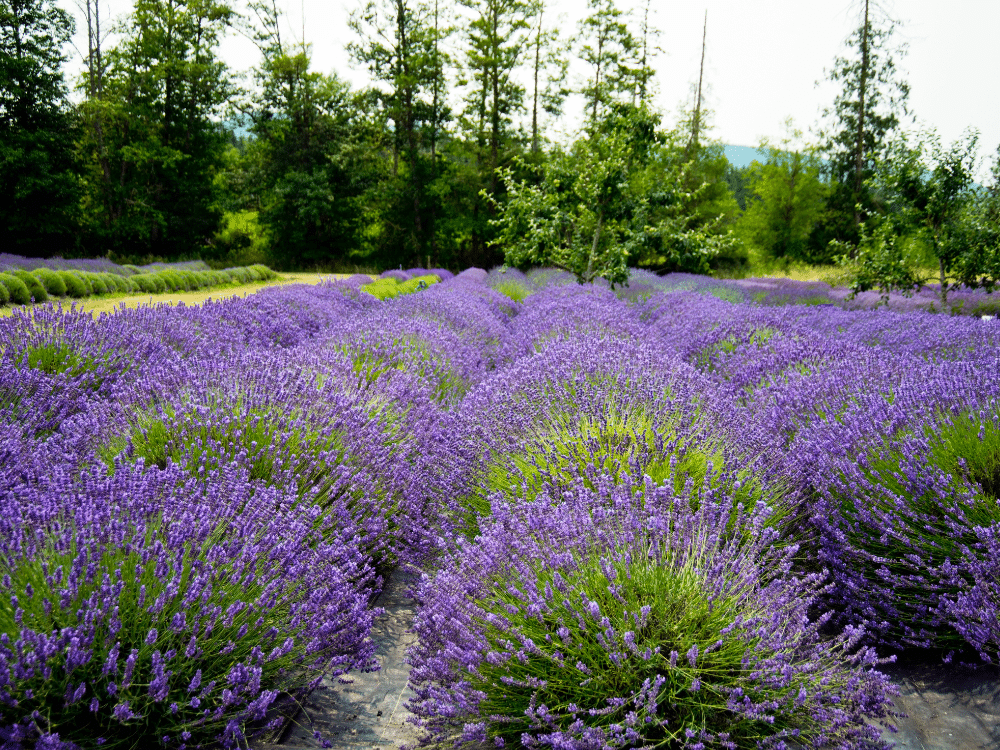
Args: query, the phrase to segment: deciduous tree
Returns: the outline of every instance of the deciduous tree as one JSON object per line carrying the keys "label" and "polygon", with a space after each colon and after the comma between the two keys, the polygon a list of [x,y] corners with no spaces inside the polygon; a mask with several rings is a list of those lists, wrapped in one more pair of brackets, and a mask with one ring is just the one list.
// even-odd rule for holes
{"label": "deciduous tree", "polygon": [[821,218],[829,186],[821,180],[822,162],[813,149],[802,145],[802,132],[794,129],[790,119],[786,121],[787,135],[777,145],[763,139],[758,150],[767,154],[765,162],[753,161],[750,170],[750,191],[754,196],[740,222],[740,234],[771,258],[787,258],[809,262],[819,262],[825,259],[811,255],[809,240],[815,224]]}
{"label": "deciduous tree", "polygon": [[[971,129],[960,139],[946,148],[935,131],[929,130],[910,137],[901,137],[894,141],[869,183],[875,197],[884,206],[885,218],[869,220],[873,227],[864,233],[855,270],[854,290],[880,289],[884,295],[893,290],[908,293],[932,281],[937,281],[942,309],[947,309],[949,289],[959,284],[992,288],[1000,281],[996,244],[998,233],[987,191],[975,184],[979,133]],[[918,254],[908,250],[907,239],[915,240],[928,248],[936,268],[928,274]]]}

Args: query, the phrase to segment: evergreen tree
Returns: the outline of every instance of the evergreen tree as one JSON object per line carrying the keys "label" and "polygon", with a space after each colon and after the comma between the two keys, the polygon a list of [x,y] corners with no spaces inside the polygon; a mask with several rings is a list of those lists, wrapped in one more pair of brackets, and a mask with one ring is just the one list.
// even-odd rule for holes
{"label": "evergreen tree", "polygon": [[383,131],[370,115],[375,106],[370,95],[352,93],[349,85],[335,76],[312,71],[309,47],[293,49],[282,43],[278,7],[265,1],[251,5],[259,23],[256,39],[264,58],[257,72],[257,92],[243,108],[250,118],[253,137],[241,162],[255,176],[252,182],[258,191],[259,220],[269,236],[271,261],[280,268],[326,267],[363,256],[368,251],[363,238],[369,226],[370,189],[389,176],[378,156]]}
{"label": "evergreen tree", "polygon": [[847,40],[848,56],[838,56],[828,74],[829,79],[841,87],[831,108],[823,110],[827,123],[822,133],[822,150],[827,160],[829,175],[834,185],[820,235],[825,239],[856,241],[858,226],[873,206],[865,186],[884,145],[900,124],[900,115],[905,114],[909,88],[897,69],[896,58],[905,54],[905,47],[894,47],[893,38],[897,22],[881,14],[870,0],[861,0],[860,25]]}
{"label": "evergreen tree", "polygon": [[542,137],[539,115],[543,112],[551,117],[558,117],[562,112],[564,102],[570,91],[566,85],[569,64],[568,49],[561,41],[558,28],[545,26],[546,0],[535,0],[531,8],[533,29],[531,43],[533,59],[531,133],[531,154],[537,158],[541,155]]}
{"label": "evergreen tree", "polygon": [[[577,38],[578,56],[591,70],[581,91],[591,123],[597,123],[603,110],[616,101],[632,101],[636,90],[634,59],[639,46],[628,26],[628,16],[615,5],[614,0],[588,0],[588,7],[591,12],[580,24]],[[645,87],[648,82],[643,73],[642,82]]]}
{"label": "evergreen tree", "polygon": [[80,194],[78,174],[73,154],[75,121],[66,100],[67,91],[60,68],[65,59],[62,50],[74,29],[72,18],[51,0],[6,0],[0,7],[0,243],[6,250],[26,255],[43,256],[71,250],[75,244]]}
{"label": "evergreen tree", "polygon": [[452,154],[458,163],[464,163],[459,182],[465,192],[456,208],[466,214],[464,230],[468,240],[460,256],[464,263],[487,266],[502,262],[502,250],[494,244],[495,231],[489,223],[496,216],[496,203],[485,200],[486,193],[501,202],[505,183],[499,179],[497,169],[509,165],[524,149],[523,134],[517,126],[517,117],[524,112],[526,89],[516,74],[519,67],[527,63],[533,50],[532,5],[522,0],[460,0],[468,15],[462,55],[462,64],[466,94],[460,121],[464,137],[463,152]]}
{"label": "evergreen tree", "polygon": [[370,0],[351,15],[350,25],[359,39],[347,46],[354,59],[365,64],[376,83],[376,94],[390,134],[392,157],[392,182],[384,193],[383,258],[387,262],[419,263],[436,249],[435,207],[430,187],[438,173],[438,148],[447,114],[444,93],[445,57],[439,45],[450,29],[440,23],[441,5],[411,0]]}

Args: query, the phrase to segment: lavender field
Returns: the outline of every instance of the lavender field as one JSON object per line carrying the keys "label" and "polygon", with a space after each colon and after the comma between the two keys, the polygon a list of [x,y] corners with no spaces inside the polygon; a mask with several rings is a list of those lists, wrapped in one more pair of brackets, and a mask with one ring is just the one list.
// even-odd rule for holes
{"label": "lavender field", "polygon": [[575,285],[564,273],[468,270],[456,276],[396,272],[408,295],[366,293],[369,277],[272,289],[199,307],[146,307],[98,317],[45,306],[19,309],[0,324],[0,748],[240,748],[286,721],[281,708],[306,695],[325,676],[378,669],[370,630],[379,611],[374,602],[389,573],[402,566],[417,570],[411,706],[430,743],[475,747],[626,748],[884,747],[880,725],[892,723],[895,687],[880,669],[896,654],[994,667],[1000,655],[1000,321],[925,312],[915,303],[892,301],[890,309],[854,309],[827,287],[636,275],[625,289]]}

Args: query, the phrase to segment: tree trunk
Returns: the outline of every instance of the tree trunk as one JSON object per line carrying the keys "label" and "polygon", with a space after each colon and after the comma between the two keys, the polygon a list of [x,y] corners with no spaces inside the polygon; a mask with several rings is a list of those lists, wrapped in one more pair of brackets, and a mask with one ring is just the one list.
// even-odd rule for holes
{"label": "tree trunk", "polygon": [[538,120],[539,73],[540,71],[540,51],[544,6],[540,4],[538,27],[535,46],[534,77],[533,102],[532,113],[532,144],[531,149],[533,154],[537,154],[540,147],[539,141]]}
{"label": "tree trunk", "polygon": [[598,216],[598,223],[596,228],[588,261],[587,269],[584,279],[585,283],[590,283],[593,279],[593,269],[602,232],[603,220],[603,211]]}
{"label": "tree trunk", "polygon": [[707,9],[704,18],[703,35],[703,39],[698,86],[693,124],[692,139],[693,150],[697,150],[699,143],[703,77],[706,45],[707,33]]}
{"label": "tree trunk", "polygon": [[603,51],[604,37],[604,28],[599,30],[598,42],[597,61],[595,74],[594,97],[592,116],[592,120],[596,127],[598,112],[598,105],[600,97],[600,87],[601,67]]}
{"label": "tree trunk", "polygon": [[942,309],[942,313],[947,311],[947,279],[945,269],[944,259],[939,256],[939,268],[940,290],[940,296]]}

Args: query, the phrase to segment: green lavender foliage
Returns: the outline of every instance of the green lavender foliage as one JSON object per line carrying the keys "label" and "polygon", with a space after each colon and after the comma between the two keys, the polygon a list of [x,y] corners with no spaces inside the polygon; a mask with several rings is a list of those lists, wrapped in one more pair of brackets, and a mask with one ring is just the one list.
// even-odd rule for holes
{"label": "green lavender foliage", "polygon": [[31,303],[31,294],[28,288],[22,280],[13,274],[5,272],[0,272],[0,282],[6,289],[9,299],[12,303],[25,305]]}

